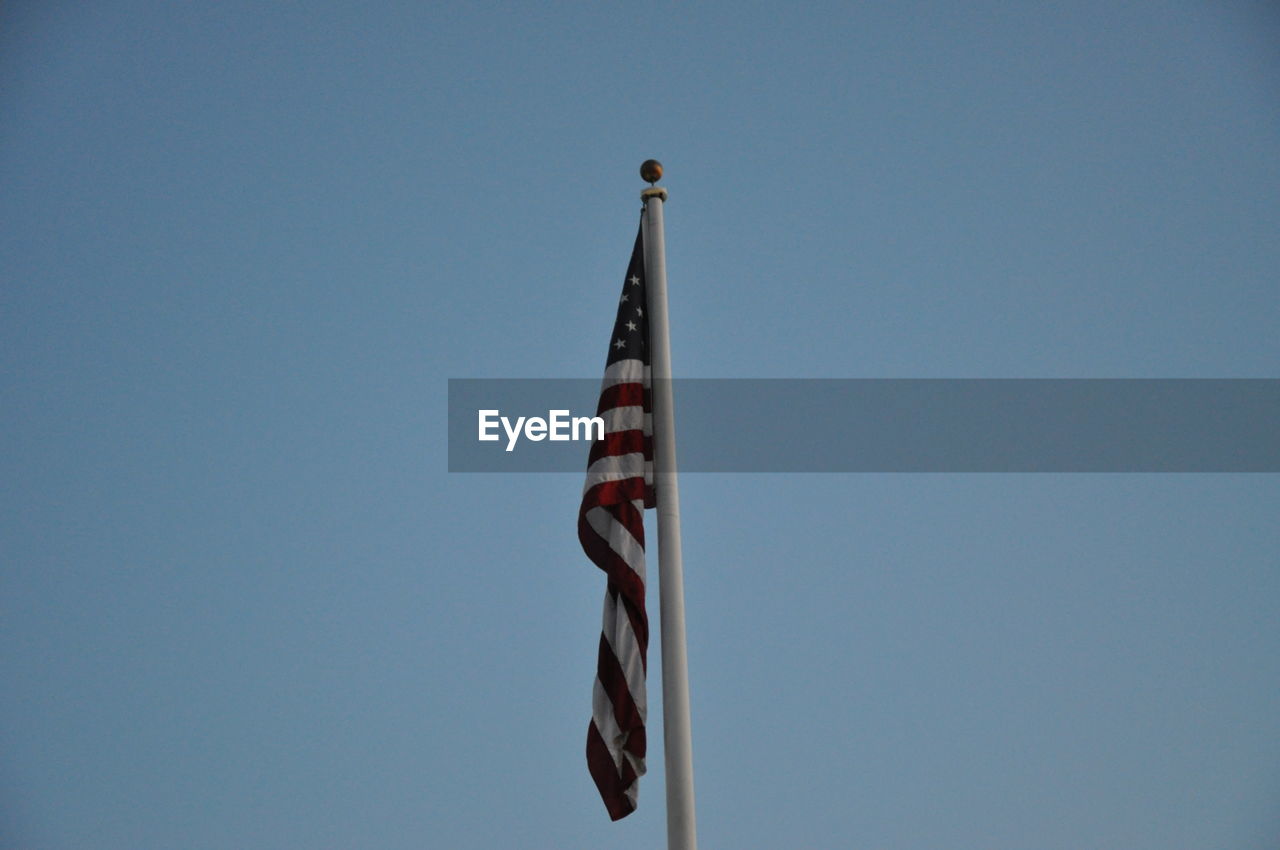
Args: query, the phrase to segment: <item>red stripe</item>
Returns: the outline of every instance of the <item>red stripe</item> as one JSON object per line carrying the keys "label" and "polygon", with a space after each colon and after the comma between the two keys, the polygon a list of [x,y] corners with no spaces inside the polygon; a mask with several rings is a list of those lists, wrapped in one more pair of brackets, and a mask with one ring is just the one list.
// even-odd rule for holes
{"label": "red stripe", "polygon": [[[612,576],[615,572],[613,558],[618,557],[618,562],[629,572],[631,567],[625,564],[611,547],[608,540],[593,528],[587,518],[589,511],[598,509],[607,512],[614,522],[618,523],[635,538],[643,549],[644,543],[643,526],[632,525],[630,517],[625,516],[625,506],[629,506],[632,513],[638,514],[631,502],[627,501],[610,504],[594,504],[585,500],[579,514],[579,540],[590,559],[601,569]],[[640,486],[632,485],[631,490],[643,491],[643,481]]]}
{"label": "red stripe", "polygon": [[643,454],[648,460],[652,457],[651,439],[647,437],[643,431],[638,429],[632,429],[605,434],[603,439],[597,439],[593,444],[589,453],[588,466],[592,465],[603,458],[632,454]]}
{"label": "red stripe", "polygon": [[607,588],[607,597],[621,596],[623,603],[623,611],[627,616],[639,647],[642,665],[647,672],[647,651],[649,640],[649,626],[646,613],[643,606],[637,607],[635,603],[611,581]]}
{"label": "red stripe", "polygon": [[602,482],[593,486],[584,493],[581,512],[584,512],[592,507],[608,507],[632,502],[646,497],[646,483],[642,474],[627,478]]}
{"label": "red stripe", "polygon": [[642,653],[647,652],[649,632],[647,618],[644,605],[645,589],[643,581],[591,526],[583,514],[579,521],[579,538],[584,550],[590,559],[609,576],[610,592],[620,592],[628,604],[628,614]]}
{"label": "red stripe", "polygon": [[649,626],[646,613],[643,606],[637,607],[628,596],[623,595],[623,608],[628,618],[639,647],[642,667],[647,674],[647,649],[649,641]]}
{"label": "red stripe", "polygon": [[644,385],[638,382],[627,382],[615,384],[602,390],[597,407],[597,415],[602,415],[607,411],[617,407],[640,406],[647,412],[651,412],[651,406],[646,403],[647,395]]}
{"label": "red stripe", "polygon": [[642,514],[635,508],[634,502],[643,497],[646,485],[643,476],[633,476],[628,478],[602,482],[593,486],[584,493],[579,513],[581,517],[594,508],[602,508],[613,513],[643,548],[645,539]]}
{"label": "red stripe", "polygon": [[[630,733],[638,728],[643,730],[643,722],[639,710],[627,685],[624,672],[607,639],[602,634],[598,651],[598,678],[602,687],[613,705],[613,713],[619,729],[624,733]],[[625,748],[639,757],[644,757],[643,740],[636,751],[629,736]]]}
{"label": "red stripe", "polygon": [[611,819],[617,821],[634,811],[635,807],[624,793],[637,779],[634,770],[628,762],[624,762],[621,775],[616,767],[607,746],[593,720],[589,725],[586,748],[586,753],[589,770],[600,793]]}

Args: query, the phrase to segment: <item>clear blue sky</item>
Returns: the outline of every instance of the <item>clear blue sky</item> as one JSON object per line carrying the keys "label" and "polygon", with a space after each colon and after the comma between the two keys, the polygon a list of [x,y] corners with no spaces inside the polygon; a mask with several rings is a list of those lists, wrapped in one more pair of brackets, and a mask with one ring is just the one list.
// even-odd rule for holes
{"label": "clear blue sky", "polygon": [[[602,583],[574,538],[579,475],[449,475],[445,470],[445,381],[451,377],[596,377],[637,218],[640,160],[663,159],[675,372],[702,377],[1276,377],[1280,356],[1280,14],[1272,3],[1234,0],[808,4],[103,3],[5,2],[0,25],[0,846],[18,850],[526,848],[659,848],[665,835],[658,746],[634,817],[609,824],[583,763]],[[681,482],[700,843],[713,848],[1274,849],[1280,831],[1280,480],[1276,475],[689,475]]]}

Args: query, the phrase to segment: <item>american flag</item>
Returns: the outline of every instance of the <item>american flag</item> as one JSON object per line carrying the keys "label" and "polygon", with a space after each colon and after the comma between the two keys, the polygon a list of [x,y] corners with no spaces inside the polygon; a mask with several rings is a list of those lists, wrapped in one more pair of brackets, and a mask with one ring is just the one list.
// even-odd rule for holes
{"label": "american flag", "polygon": [[645,550],[643,509],[655,506],[652,469],[651,389],[646,289],[641,235],[638,234],[625,278],[609,348],[597,412],[605,420],[605,435],[592,444],[578,522],[578,535],[586,555],[608,576],[591,719],[586,749],[588,767],[613,821],[624,817],[636,809],[639,776],[645,774],[646,660],[649,633],[645,602]]}

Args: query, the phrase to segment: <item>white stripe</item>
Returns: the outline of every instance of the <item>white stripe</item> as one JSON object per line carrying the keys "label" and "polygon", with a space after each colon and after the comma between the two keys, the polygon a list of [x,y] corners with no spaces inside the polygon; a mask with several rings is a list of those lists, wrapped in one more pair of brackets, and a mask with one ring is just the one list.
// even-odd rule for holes
{"label": "white stripe", "polygon": [[646,686],[644,666],[640,654],[639,645],[620,597],[615,598],[606,593],[602,633],[609,645],[623,672],[627,688],[643,723],[647,723]]}
{"label": "white stripe", "polygon": [[622,747],[622,734],[618,727],[614,716],[612,703],[598,678],[594,682],[593,697],[593,720],[615,764],[615,768],[620,771],[623,753]]}
{"label": "white stripe", "polygon": [[645,550],[625,526],[615,520],[608,510],[596,507],[589,510],[586,515],[587,522],[596,533],[607,542],[608,546],[636,573],[642,582],[646,579],[645,564]]}
{"label": "white stripe", "polygon": [[640,652],[640,647],[620,595],[615,598],[606,593],[602,632],[621,668],[629,692],[641,718],[642,723],[647,723],[646,688],[644,664]]}
{"label": "white stripe", "polygon": [[642,453],[630,453],[625,455],[606,456],[598,459],[588,467],[586,478],[583,489],[584,493],[592,487],[608,481],[621,480],[648,474],[644,457]]}
{"label": "white stripe", "polygon": [[[624,794],[630,802],[633,809],[638,807],[638,790],[639,782],[637,781],[632,783],[625,789]],[[624,755],[632,764],[637,777],[642,776],[645,772],[645,767],[643,759],[638,759],[630,753],[624,751]]]}
{"label": "white stripe", "polygon": [[651,414],[646,414],[642,406],[634,405],[614,407],[599,414],[605,423],[604,432],[608,434],[634,430],[642,430],[647,435],[652,435],[652,419]]}
{"label": "white stripe", "polygon": [[644,383],[647,387],[650,382],[651,368],[646,365],[643,360],[631,358],[617,361],[606,367],[602,384],[602,390],[620,383]]}
{"label": "white stripe", "polygon": [[[645,759],[637,757],[623,749],[625,742],[623,734],[617,724],[613,711],[612,703],[598,679],[594,681],[593,698],[593,720],[615,765],[615,769],[620,773],[624,759],[630,762],[637,778],[646,774]],[[635,790],[638,783],[634,783],[625,793],[635,803]]]}

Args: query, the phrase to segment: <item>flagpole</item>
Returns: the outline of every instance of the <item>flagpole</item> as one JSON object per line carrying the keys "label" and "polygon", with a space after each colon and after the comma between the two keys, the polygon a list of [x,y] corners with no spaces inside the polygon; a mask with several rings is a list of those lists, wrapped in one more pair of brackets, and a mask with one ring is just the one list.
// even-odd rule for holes
{"label": "flagpole", "polygon": [[663,205],[668,195],[665,189],[653,185],[662,175],[661,164],[649,159],[641,167],[641,176],[652,185],[640,193],[645,207],[643,242],[648,302],[653,396],[653,428],[656,504],[658,523],[659,591],[668,850],[697,850],[696,831],[679,510],[663,220]]}

